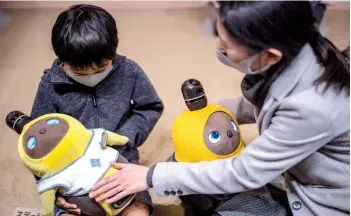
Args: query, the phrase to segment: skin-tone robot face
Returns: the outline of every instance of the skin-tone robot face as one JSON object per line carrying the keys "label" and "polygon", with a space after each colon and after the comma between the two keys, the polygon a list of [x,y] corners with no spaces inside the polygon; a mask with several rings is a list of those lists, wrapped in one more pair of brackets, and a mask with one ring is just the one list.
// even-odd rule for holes
{"label": "skin-tone robot face", "polygon": [[60,142],[65,136],[68,131],[69,127],[68,123],[64,120],[59,118],[47,118],[39,121],[33,125],[28,129],[24,135],[23,144],[23,148],[28,156],[34,159],[38,159],[43,157],[50,153]]}
{"label": "skin-tone robot face", "polygon": [[217,155],[221,155],[221,156],[230,154],[234,152],[239,146],[240,142],[240,135],[236,124],[229,115],[223,112],[215,112],[210,116],[205,125],[203,137],[206,145],[210,151]]}

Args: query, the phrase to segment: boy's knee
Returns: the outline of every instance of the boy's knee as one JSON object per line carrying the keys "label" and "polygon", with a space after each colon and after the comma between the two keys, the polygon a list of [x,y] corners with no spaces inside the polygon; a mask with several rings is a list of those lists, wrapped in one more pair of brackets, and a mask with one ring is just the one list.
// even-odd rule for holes
{"label": "boy's knee", "polygon": [[120,215],[123,216],[149,216],[150,214],[149,206],[146,204],[142,202],[138,202],[136,201],[132,203],[122,211]]}

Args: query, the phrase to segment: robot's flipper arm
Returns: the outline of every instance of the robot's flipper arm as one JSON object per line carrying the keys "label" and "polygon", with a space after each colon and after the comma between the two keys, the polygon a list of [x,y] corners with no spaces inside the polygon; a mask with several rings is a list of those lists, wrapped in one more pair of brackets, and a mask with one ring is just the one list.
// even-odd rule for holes
{"label": "robot's flipper arm", "polygon": [[40,198],[44,212],[44,216],[53,216],[54,214],[54,209],[56,197],[56,193],[57,189],[55,188],[52,189],[47,191],[41,194],[40,193]]}
{"label": "robot's flipper arm", "polygon": [[[126,136],[123,136],[106,130],[107,135],[106,144],[110,146],[119,146],[127,144],[129,140]],[[103,139],[104,141],[104,138]]]}

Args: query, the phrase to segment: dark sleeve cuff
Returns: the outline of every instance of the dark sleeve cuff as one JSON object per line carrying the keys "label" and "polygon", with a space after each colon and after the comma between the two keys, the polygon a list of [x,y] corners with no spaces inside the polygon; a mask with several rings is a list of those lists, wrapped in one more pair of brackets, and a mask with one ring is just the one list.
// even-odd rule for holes
{"label": "dark sleeve cuff", "polygon": [[152,165],[149,169],[147,173],[147,177],[146,178],[148,179],[146,179],[148,187],[151,187],[149,188],[153,187],[153,184],[152,179],[153,173],[157,164],[153,164],[155,165]]}
{"label": "dark sleeve cuff", "polygon": [[59,216],[64,213],[68,213],[69,212],[65,210],[60,208],[59,207],[55,205],[54,208],[54,216]]}

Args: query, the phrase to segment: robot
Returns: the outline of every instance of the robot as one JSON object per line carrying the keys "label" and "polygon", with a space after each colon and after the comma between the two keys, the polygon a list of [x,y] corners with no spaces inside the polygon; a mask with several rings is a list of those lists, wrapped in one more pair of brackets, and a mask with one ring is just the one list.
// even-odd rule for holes
{"label": "robot", "polygon": [[[240,129],[234,116],[226,108],[212,104],[208,104],[206,95],[202,85],[197,79],[189,79],[184,82],[181,87],[182,94],[186,105],[188,109],[179,115],[174,122],[172,129],[172,139],[174,150],[174,154],[171,161],[178,162],[188,162],[192,163],[204,161],[209,161],[237,156],[239,156],[245,146],[244,142],[242,138]],[[211,215],[220,202],[229,198],[234,195],[229,194],[227,195],[193,195],[179,196],[185,209],[184,216],[200,215],[204,216]]]}
{"label": "robot", "polygon": [[181,88],[184,99],[188,109],[179,115],[175,121],[172,128],[172,139],[175,152],[174,156],[174,160],[180,162],[195,162],[208,161],[236,156],[239,156],[245,145],[242,138],[240,129],[234,116],[225,108],[214,104],[207,104],[207,98],[202,85],[198,80],[191,79],[184,82]]}
{"label": "robot", "polygon": [[129,196],[119,201],[112,204],[107,204],[104,200],[98,203],[93,199],[89,198],[88,194],[95,183],[101,179],[111,175],[118,171],[110,166],[110,161],[115,161],[121,163],[128,163],[128,161],[114,149],[108,146],[114,146],[123,145],[128,142],[128,138],[124,137],[103,129],[96,129],[88,130],[77,120],[70,116],[62,114],[49,114],[33,119],[21,112],[17,111],[13,111],[7,115],[6,122],[8,126],[20,135],[18,142],[18,151],[21,159],[28,170],[36,176],[38,190],[44,211],[44,216],[49,216],[53,215],[54,207],[57,193],[65,197],[68,202],[75,204],[81,209],[83,215],[96,216],[114,216],[120,213],[131,201],[134,198],[135,194]]}

